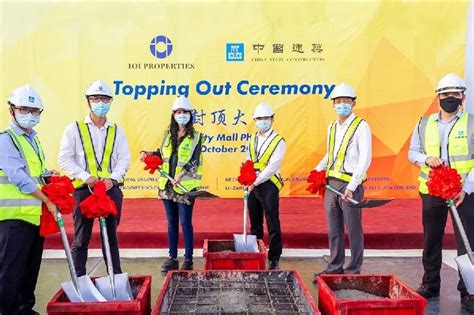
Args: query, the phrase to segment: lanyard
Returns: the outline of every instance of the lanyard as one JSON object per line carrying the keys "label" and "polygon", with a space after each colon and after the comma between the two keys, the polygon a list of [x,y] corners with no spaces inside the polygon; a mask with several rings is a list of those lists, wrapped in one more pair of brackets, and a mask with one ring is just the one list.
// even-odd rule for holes
{"label": "lanyard", "polygon": [[[91,140],[94,157],[95,161],[96,161],[97,169],[98,171],[102,171],[102,162],[104,161],[104,157],[105,155],[107,142],[109,135],[109,130],[110,126],[107,126],[105,129],[106,134],[103,146],[103,151],[101,161],[99,162],[95,148],[94,144],[94,140],[93,140],[90,128],[88,123],[86,123],[86,126],[88,130],[89,136]],[[98,127],[99,131],[99,132],[100,134],[100,129]],[[99,134],[99,138],[100,137],[102,136]]]}
{"label": "lanyard", "polygon": [[258,162],[260,155],[260,153],[265,144],[271,137],[274,131],[273,129],[270,134],[265,140],[262,144],[260,148],[258,148],[258,132],[255,139],[255,148],[256,158]]}

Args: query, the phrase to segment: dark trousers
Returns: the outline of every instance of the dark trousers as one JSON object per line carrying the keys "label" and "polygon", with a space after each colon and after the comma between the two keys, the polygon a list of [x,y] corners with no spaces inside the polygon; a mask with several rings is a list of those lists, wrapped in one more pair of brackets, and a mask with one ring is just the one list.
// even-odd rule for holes
{"label": "dark trousers", "polygon": [[[81,276],[86,274],[86,265],[88,253],[88,247],[93,228],[94,219],[89,219],[82,214],[78,205],[91,194],[87,188],[86,189],[77,189],[74,194],[76,205],[74,212],[74,224],[75,232],[71,250],[77,276]],[[107,195],[113,200],[116,205],[118,212],[117,216],[110,216],[106,218],[106,224],[111,254],[113,269],[115,274],[122,273],[120,263],[118,240],[117,234],[117,230],[120,220],[122,206],[123,194],[120,188],[114,187],[107,191]],[[104,246],[102,244],[102,250],[104,259],[107,263]],[[100,233],[101,237],[102,239],[102,233]]]}
{"label": "dark trousers", "polygon": [[[435,290],[439,290],[441,282],[440,273],[442,262],[442,243],[449,209],[445,201],[440,198],[431,196],[426,194],[420,194],[422,201],[422,218],[424,233],[423,264],[424,270],[423,283],[428,285]],[[470,244],[474,244],[474,194],[466,195],[464,201],[457,209]],[[457,254],[460,255],[466,254],[466,250],[464,246],[457,227],[453,221],[457,247]],[[461,275],[458,282],[458,289],[463,296],[467,294],[466,288]]]}
{"label": "dark trousers", "polygon": [[248,199],[249,214],[251,225],[251,234],[256,236],[258,239],[262,239],[264,234],[263,221],[264,214],[266,219],[270,242],[269,246],[268,257],[270,261],[275,260],[279,260],[282,252],[282,236],[279,217],[279,192],[277,187],[270,181],[267,181],[255,187],[250,193]]}
{"label": "dark trousers", "polygon": [[21,220],[8,220],[0,222],[0,314],[5,315],[32,314],[32,309],[35,303],[35,297],[34,293],[40,268],[43,250],[44,238],[39,235],[39,227]]}
{"label": "dark trousers", "polygon": [[181,224],[184,240],[185,248],[185,252],[184,256],[186,260],[193,260],[193,229],[192,220],[193,204],[189,205],[168,200],[163,199],[163,201],[166,213],[168,225],[169,258],[177,258],[179,235],[179,221]]}

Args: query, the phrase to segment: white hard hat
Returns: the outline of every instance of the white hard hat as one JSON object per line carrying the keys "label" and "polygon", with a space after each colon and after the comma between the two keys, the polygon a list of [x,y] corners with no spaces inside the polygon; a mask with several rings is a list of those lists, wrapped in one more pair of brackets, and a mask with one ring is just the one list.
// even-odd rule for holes
{"label": "white hard hat", "polygon": [[30,85],[25,85],[14,89],[12,93],[8,99],[8,103],[16,106],[23,107],[28,107],[32,108],[43,109],[43,105],[41,99],[39,95]]}
{"label": "white hard hat", "polygon": [[458,92],[463,92],[466,90],[466,86],[465,81],[461,77],[456,74],[452,73],[450,73],[441,78],[441,79],[438,84],[436,91],[436,93]]}
{"label": "white hard hat", "polygon": [[270,117],[274,115],[274,113],[271,106],[268,104],[263,102],[256,106],[253,116],[253,120],[254,119],[261,117]]}
{"label": "white hard hat", "polygon": [[112,98],[113,96],[112,92],[105,82],[101,80],[97,80],[90,84],[86,91],[85,95],[87,96],[98,95],[102,95],[107,96]]}
{"label": "white hard hat", "polygon": [[180,97],[176,98],[172,105],[172,110],[173,112],[179,109],[182,109],[188,111],[193,111],[193,107],[190,101],[187,97],[183,96],[178,96]]}
{"label": "white hard hat", "polygon": [[349,84],[345,83],[341,83],[335,87],[331,95],[331,100],[334,100],[335,98],[342,97],[347,97],[351,98],[356,99],[356,94],[354,90]]}

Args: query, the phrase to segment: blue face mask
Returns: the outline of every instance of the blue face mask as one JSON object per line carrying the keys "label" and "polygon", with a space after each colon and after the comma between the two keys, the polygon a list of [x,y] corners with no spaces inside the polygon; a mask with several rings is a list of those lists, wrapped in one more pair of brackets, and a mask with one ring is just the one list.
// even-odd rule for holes
{"label": "blue face mask", "polygon": [[257,127],[261,132],[265,132],[269,130],[271,126],[272,123],[271,120],[263,119],[259,120],[256,120],[256,125]]}
{"label": "blue face mask", "polygon": [[105,117],[108,112],[109,112],[110,108],[110,104],[108,104],[103,102],[99,102],[97,103],[92,103],[91,105],[91,109],[94,114],[99,117]]}
{"label": "blue face mask", "polygon": [[352,112],[352,107],[350,104],[346,103],[342,103],[340,104],[335,104],[334,107],[336,112],[339,116],[344,117],[349,116]]}
{"label": "blue face mask", "polygon": [[190,114],[186,113],[184,114],[175,114],[174,117],[175,120],[179,125],[184,126],[190,121]]}
{"label": "blue face mask", "polygon": [[34,127],[38,124],[40,120],[40,116],[35,116],[30,113],[26,114],[17,114],[16,113],[15,118],[18,124],[22,127],[26,129],[30,129]]}

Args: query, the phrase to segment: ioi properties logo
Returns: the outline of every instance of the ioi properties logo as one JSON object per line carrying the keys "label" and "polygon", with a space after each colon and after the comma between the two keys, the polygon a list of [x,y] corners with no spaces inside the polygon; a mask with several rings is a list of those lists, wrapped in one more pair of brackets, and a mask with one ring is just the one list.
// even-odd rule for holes
{"label": "ioi properties logo", "polygon": [[164,35],[157,35],[150,40],[146,38],[146,43],[149,44],[149,51],[154,58],[148,57],[147,59],[139,60],[128,60],[128,70],[191,70],[195,68],[194,63],[186,61],[181,58],[175,58],[175,56],[169,58],[175,48],[179,46],[182,50],[182,45],[174,46],[170,38]]}
{"label": "ioi properties logo", "polygon": [[170,39],[167,37],[163,35],[159,35],[157,36],[151,40],[150,45],[150,51],[152,55],[159,59],[163,59],[167,57],[171,54],[173,49],[173,45]]}

